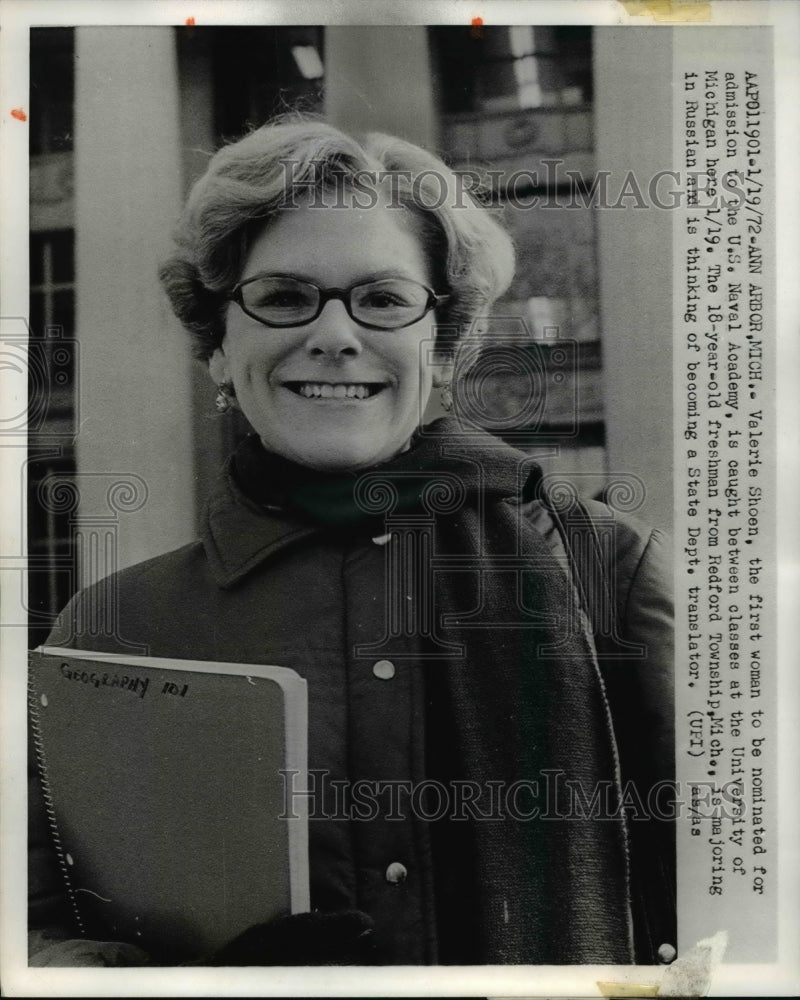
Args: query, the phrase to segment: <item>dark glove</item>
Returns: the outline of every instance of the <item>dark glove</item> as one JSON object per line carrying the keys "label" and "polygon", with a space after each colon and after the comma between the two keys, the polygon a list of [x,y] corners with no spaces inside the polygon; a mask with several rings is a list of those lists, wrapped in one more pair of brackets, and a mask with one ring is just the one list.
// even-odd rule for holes
{"label": "dark glove", "polygon": [[32,931],[29,936],[29,966],[38,968],[57,967],[138,967],[150,965],[150,957],[136,946],[123,942],[103,941],[71,938],[65,939],[45,931]]}
{"label": "dark glove", "polygon": [[248,929],[200,964],[214,966],[370,965],[376,962],[372,918],[360,911],[351,910],[326,913],[315,911],[280,917]]}

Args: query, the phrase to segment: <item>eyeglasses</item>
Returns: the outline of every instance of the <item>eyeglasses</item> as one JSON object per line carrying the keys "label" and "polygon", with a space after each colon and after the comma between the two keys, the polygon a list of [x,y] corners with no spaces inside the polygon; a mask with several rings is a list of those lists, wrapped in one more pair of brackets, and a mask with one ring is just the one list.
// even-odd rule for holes
{"label": "eyeglasses", "polygon": [[438,295],[422,284],[406,278],[389,278],[358,283],[346,289],[338,288],[323,289],[310,282],[282,274],[261,274],[236,284],[228,297],[239,305],[248,316],[269,327],[286,328],[304,325],[313,321],[320,315],[326,303],[332,299],[341,300],[349,316],[362,327],[378,330],[400,329],[414,323],[451,297],[447,295]]}

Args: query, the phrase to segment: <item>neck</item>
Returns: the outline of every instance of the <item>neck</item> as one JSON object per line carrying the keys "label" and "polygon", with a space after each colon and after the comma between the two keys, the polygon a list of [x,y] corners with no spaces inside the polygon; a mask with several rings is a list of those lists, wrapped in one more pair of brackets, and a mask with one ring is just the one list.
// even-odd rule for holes
{"label": "neck", "polygon": [[531,458],[487,434],[477,433],[465,437],[461,425],[451,418],[443,418],[421,429],[408,448],[390,460],[367,469],[324,471],[297,464],[281,456],[267,452],[255,434],[242,443],[233,459],[233,474],[242,491],[255,503],[266,506],[277,506],[303,519],[332,526],[356,525],[365,521],[374,529],[376,518],[382,522],[388,513],[416,513],[430,515],[430,505],[447,494],[467,506],[475,506],[479,494],[488,500],[517,495],[525,473],[531,471]]}
{"label": "neck", "polygon": [[310,465],[302,461],[273,452],[265,441],[259,438],[258,442],[265,454],[277,463],[285,463],[289,466],[304,470],[312,474],[322,476],[346,476],[358,475],[375,468],[380,468],[391,463],[401,455],[409,451],[418,441],[417,432],[391,457],[378,462],[373,462],[362,465],[352,466],[340,466],[336,465],[326,466]]}

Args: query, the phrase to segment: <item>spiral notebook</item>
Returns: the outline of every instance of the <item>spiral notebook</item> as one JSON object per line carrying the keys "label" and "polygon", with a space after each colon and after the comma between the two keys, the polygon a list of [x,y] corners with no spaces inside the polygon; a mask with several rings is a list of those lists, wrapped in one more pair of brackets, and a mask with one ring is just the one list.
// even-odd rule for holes
{"label": "spiral notebook", "polygon": [[157,957],[161,952],[185,961],[201,957],[229,941],[244,929],[278,915],[309,910],[308,839],[305,797],[286,793],[307,786],[307,683],[293,671],[282,667],[110,655],[45,647],[30,654],[29,677],[32,733],[51,831],[78,926],[87,937],[131,941]]}

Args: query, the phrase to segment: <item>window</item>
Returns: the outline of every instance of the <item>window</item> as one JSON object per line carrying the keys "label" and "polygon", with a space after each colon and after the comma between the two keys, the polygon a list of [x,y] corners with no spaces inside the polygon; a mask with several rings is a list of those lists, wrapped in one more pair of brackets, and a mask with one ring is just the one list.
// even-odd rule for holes
{"label": "window", "polygon": [[30,34],[30,152],[32,156],[73,150],[74,51],[74,28],[32,28]]}
{"label": "window", "polygon": [[74,95],[74,31],[69,28],[39,28],[31,30],[30,68],[31,96],[30,132],[31,182],[30,288],[28,498],[27,503],[29,643],[35,647],[46,639],[54,618],[74,591],[70,511],[46,487],[54,482],[71,483],[75,475],[74,435],[75,431],[77,358],[74,342],[75,324],[75,275],[72,200],[73,101]]}
{"label": "window", "polygon": [[[487,373],[473,393],[483,392],[489,428],[537,455],[546,470],[573,477],[579,492],[596,493],[603,481],[605,457],[595,213],[587,206],[558,207],[570,203],[570,174],[581,182],[590,182],[594,169],[592,102],[592,31],[591,27],[514,25],[471,28],[434,27],[429,30],[442,118],[442,149],[455,169],[495,171],[491,194],[517,247],[517,271],[512,285],[489,319],[490,336],[477,372]],[[511,331],[517,331],[513,348],[506,342]],[[492,332],[498,335],[498,347],[491,345]]]}
{"label": "window", "polygon": [[30,284],[29,399],[41,402],[46,399],[41,423],[32,422],[29,437],[28,492],[28,553],[29,557],[28,600],[31,645],[37,645],[46,639],[53,617],[65,604],[73,589],[72,556],[72,531],[69,511],[46,486],[55,479],[60,483],[70,482],[75,474],[74,437],[76,358],[74,339],[74,234],[72,230],[31,233],[30,248]]}
{"label": "window", "polygon": [[541,26],[516,25],[486,27],[479,29],[442,27],[430,28],[444,114],[463,112],[488,113],[540,107],[560,107],[590,104],[592,99],[591,46],[591,28],[587,26]]}

